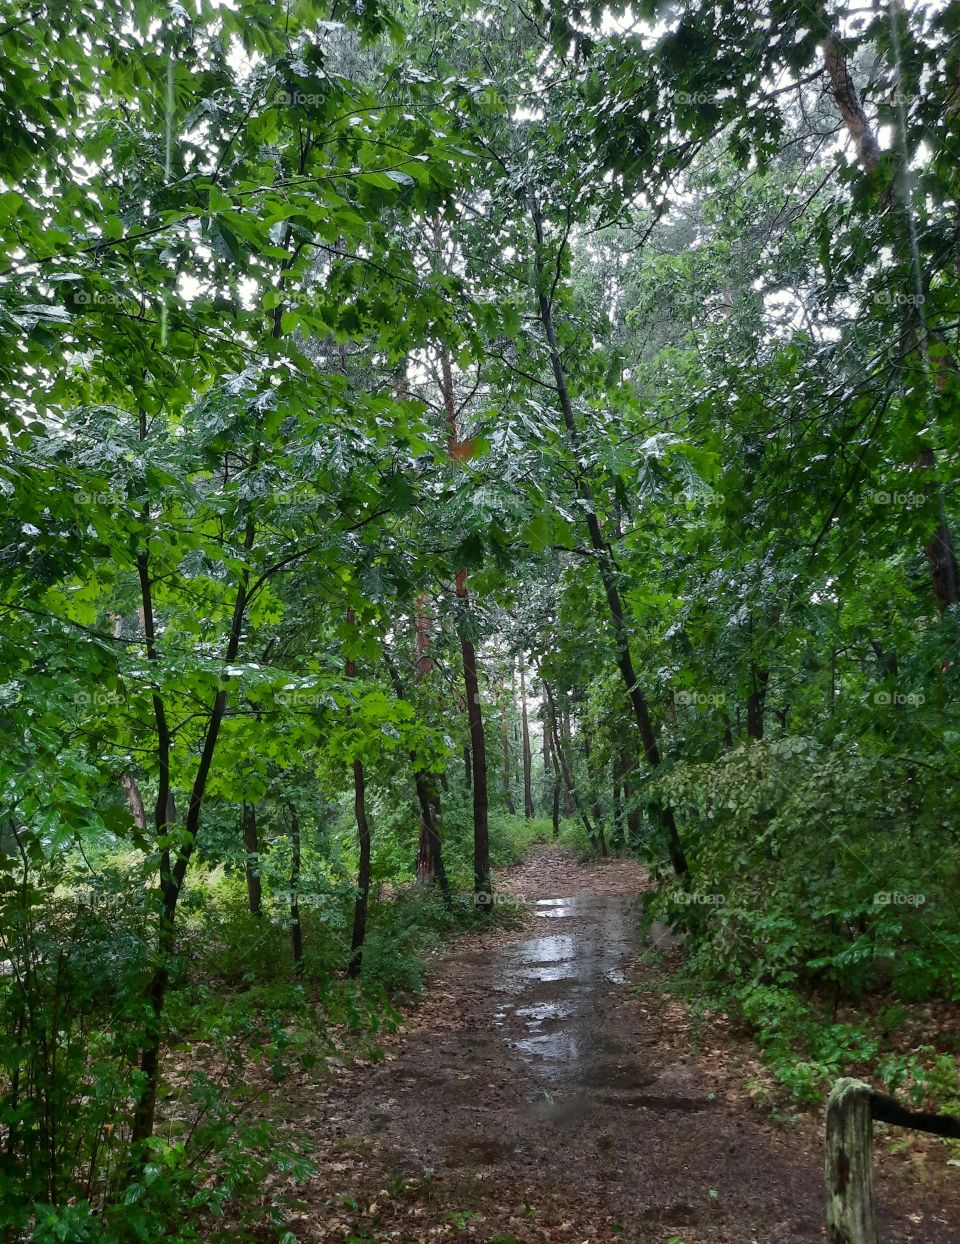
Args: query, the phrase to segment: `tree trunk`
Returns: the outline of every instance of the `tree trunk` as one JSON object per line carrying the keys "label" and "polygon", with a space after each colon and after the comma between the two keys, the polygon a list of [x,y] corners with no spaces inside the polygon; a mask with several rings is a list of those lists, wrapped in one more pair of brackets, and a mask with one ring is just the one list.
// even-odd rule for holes
{"label": "tree trunk", "polygon": [[[354,808],[358,837],[359,858],[358,862],[357,895],[355,900],[350,959],[348,970],[350,976],[358,976],[361,970],[367,918],[370,877],[371,838],[365,803],[365,777],[362,761],[358,758],[353,759]],[[346,659],[346,674],[349,679],[356,678],[356,667],[354,659]],[[355,626],[355,613],[353,609],[347,609],[347,621],[350,626]]]}
{"label": "tree trunk", "polygon": [[602,811],[599,801],[599,793],[596,769],[592,758],[589,725],[585,728],[581,727],[581,734],[583,741],[584,754],[592,802],[593,821],[595,828],[595,835],[594,843],[599,855],[604,859],[607,855],[607,847],[602,818]]}
{"label": "tree trunk", "polygon": [[[442,846],[439,830],[435,799],[430,786],[431,776],[418,766],[416,752],[410,751],[409,755],[414,771],[414,782],[418,805],[421,830],[419,838],[416,875],[418,879],[437,883],[446,899],[449,895],[449,886],[442,857]],[[402,681],[388,651],[384,648],[383,657],[397,699],[403,702],[406,698]]]}
{"label": "tree trunk", "polygon": [[245,872],[249,913],[257,917],[262,917],[262,883],[261,879],[258,836],[255,805],[244,801],[242,808],[242,831],[245,859]]}
{"label": "tree trunk", "polygon": [[[459,627],[470,738],[472,777],[474,836],[474,888],[478,906],[489,907],[492,903],[492,883],[489,856],[488,800],[485,743],[475,651],[474,646],[467,634],[465,622],[462,618]],[[455,591],[464,611],[470,606],[466,583],[466,572],[462,570],[457,573]]]}
{"label": "tree trunk", "polygon": [[511,787],[510,756],[509,729],[504,682],[501,678],[500,687],[500,705],[502,752],[502,783],[505,806],[510,815],[515,815],[516,811],[512,796]]}
{"label": "tree trunk", "polygon": [[302,927],[300,918],[299,889],[301,874],[301,839],[299,819],[295,807],[290,803],[290,834],[292,850],[290,881],[290,925],[292,958],[295,971],[299,973],[302,969],[303,953]]}
{"label": "tree trunk", "polygon": [[[437,860],[440,840],[436,831],[440,814],[440,799],[437,788],[438,784],[436,775],[423,773],[420,778],[424,800],[419,799],[421,791],[418,787],[418,801],[420,805],[419,832],[415,871],[418,883],[428,885],[439,879],[444,867]],[[433,660],[430,654],[430,622],[427,605],[428,596],[422,592],[416,599],[414,625],[416,654],[415,663],[415,678],[417,683],[433,669]],[[429,807],[429,815],[424,815],[424,806]]]}
{"label": "tree trunk", "polygon": [[756,740],[762,740],[764,736],[764,712],[766,695],[769,678],[769,670],[765,668],[758,669],[756,665],[751,662],[750,670],[752,686],[747,698],[747,732],[749,737]]}
{"label": "tree trunk", "polygon": [[[131,1142],[137,1163],[143,1157],[143,1142],[153,1134],[159,1085],[162,1041],[162,1014],[169,984],[170,966],[176,947],[176,908],[199,832],[206,786],[227,704],[226,690],[216,692],[210,711],[188,805],[182,845],[175,861],[168,846],[160,848],[158,895],[160,903],[154,971],[144,993],[148,1016],[141,1039],[139,1062],[144,1084],[135,1106],[131,1129]],[[157,838],[167,842],[173,813],[170,755],[173,741],[162,696],[154,690],[152,698],[157,738],[158,780],[154,817]],[[145,648],[148,661],[158,662],[149,557],[145,550],[137,558]],[[239,649],[247,601],[248,575],[244,570],[238,584],[224,658],[225,665],[235,661]],[[247,521],[243,545],[248,554],[255,543],[253,522]],[[140,411],[140,440],[146,440],[146,414]],[[144,509],[144,519],[149,522],[149,508]]]}
{"label": "tree trunk", "polygon": [[357,884],[357,897],[355,902],[349,973],[352,977],[359,975],[362,963],[362,950],[365,937],[370,881],[371,837],[365,809],[365,782],[362,762],[355,758],[353,765],[355,800],[355,816],[358,830],[359,858]]}
{"label": "tree trunk", "polygon": [[551,784],[551,798],[552,808],[551,813],[553,838],[559,837],[560,827],[560,806],[561,784],[559,765],[555,757],[552,736],[556,732],[555,723],[553,723],[548,702],[545,694],[541,712],[541,719],[543,730],[543,753],[545,777],[549,776]]}
{"label": "tree trunk", "polygon": [[472,786],[472,769],[471,750],[469,744],[465,744],[463,750],[464,772],[466,789],[470,790]]}
{"label": "tree trunk", "polygon": [[[591,490],[586,478],[581,473],[577,478],[577,490],[583,506],[587,528],[607,602],[617,648],[617,662],[643,745],[648,765],[658,768],[661,760],[646,700],[633,667],[629,641],[629,631],[617,581],[617,572],[609,546],[604,541]],[[571,450],[579,457],[580,437],[568,388],[564,366],[553,323],[552,303],[542,258],[544,243],[542,214],[531,196],[530,204],[536,235],[536,259],[539,308],[565,428]],[[687,875],[688,866],[671,807],[659,809],[659,819],[666,833],[668,853],[677,876]]]}
{"label": "tree trunk", "polygon": [[141,793],[134,777],[130,774],[123,774],[122,783],[136,828],[141,831],[145,831],[147,827],[146,813]]}
{"label": "tree trunk", "polygon": [[569,817],[575,815],[577,808],[577,803],[573,777],[573,761],[570,716],[569,710],[564,706],[560,721],[560,732],[558,738],[559,749],[558,756],[564,778],[564,800],[563,807],[564,815]]}
{"label": "tree trunk", "polygon": [[[845,54],[840,50],[835,36],[831,35],[823,44],[824,65],[830,81],[833,95],[845,125],[855,145],[858,161],[868,176],[878,168],[882,153],[877,139],[870,125],[851,74]],[[958,588],[958,564],[954,545],[947,521],[939,482],[933,482],[940,517],[937,529],[924,547],[928,563],[932,588],[941,611],[951,605],[960,603]],[[932,445],[921,443],[917,465],[931,471],[936,469],[936,455]],[[929,362],[929,342],[923,338],[920,344]],[[909,191],[904,188],[904,208],[909,211]],[[936,369],[943,368],[943,362],[931,364]],[[938,388],[943,383],[938,372]],[[926,338],[925,325],[921,335]]]}
{"label": "tree trunk", "polygon": [[623,796],[626,806],[626,829],[629,843],[634,844],[639,841],[642,830],[642,812],[637,802],[636,793],[632,780],[634,762],[628,750],[624,748],[620,751],[623,788]]}
{"label": "tree trunk", "polygon": [[556,711],[551,690],[549,684],[543,679],[541,673],[541,679],[548,702],[549,710],[549,716],[553,733],[553,747],[554,757],[558,759],[565,787],[590,841],[595,842],[595,831],[586,813],[581,805],[574,786],[573,777],[566,757],[561,747],[560,739],[556,729]]}
{"label": "tree trunk", "polygon": [[524,815],[526,819],[532,818],[535,814],[532,790],[532,761],[526,688],[524,659],[521,653],[520,660],[521,722],[524,801]]}
{"label": "tree trunk", "polygon": [[613,827],[611,839],[613,847],[622,847],[625,841],[625,828],[622,798],[622,759],[619,754],[615,753],[612,759],[612,813]]}
{"label": "tree trunk", "polygon": [[[477,903],[482,907],[492,906],[492,879],[489,856],[489,841],[487,773],[482,707],[480,699],[475,648],[469,633],[469,598],[466,569],[460,569],[455,576],[455,592],[458,602],[458,632],[460,640],[471,749],[474,838],[474,890]],[[451,462],[461,462],[470,456],[470,446],[460,439],[451,363],[448,351],[444,345],[440,351],[442,397],[448,425],[448,445]],[[434,228],[438,251],[440,247],[439,221]]]}

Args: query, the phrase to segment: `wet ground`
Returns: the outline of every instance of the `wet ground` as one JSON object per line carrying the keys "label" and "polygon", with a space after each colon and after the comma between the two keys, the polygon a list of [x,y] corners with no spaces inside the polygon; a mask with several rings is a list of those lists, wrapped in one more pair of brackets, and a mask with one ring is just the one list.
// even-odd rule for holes
{"label": "wet ground", "polygon": [[[619,1240],[679,1244],[713,1241],[755,1244],[822,1241],[822,1162],[815,1132],[775,1125],[768,1114],[738,1096],[670,1030],[663,1010],[647,1006],[632,983],[639,949],[636,903],[644,878],[634,864],[579,867],[555,848],[543,848],[510,884],[524,894],[531,916],[522,930],[459,945],[439,966],[431,1002],[391,1059],[351,1074],[324,1114],[320,1160],[334,1165],[333,1194],[295,1226],[299,1239],[360,1241],[466,1239],[501,1242]],[[883,1244],[949,1244],[960,1239],[960,1224],[917,1189],[916,1200],[883,1205]]]}

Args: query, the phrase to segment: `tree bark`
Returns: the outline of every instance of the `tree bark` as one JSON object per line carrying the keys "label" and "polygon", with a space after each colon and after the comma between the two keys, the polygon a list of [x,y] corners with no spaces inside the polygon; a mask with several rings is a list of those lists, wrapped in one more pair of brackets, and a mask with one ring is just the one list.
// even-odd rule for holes
{"label": "tree bark", "polygon": [[509,730],[505,684],[501,676],[500,683],[500,705],[502,756],[502,783],[505,806],[510,815],[515,815],[516,809],[512,799]]}
{"label": "tree bark", "polygon": [[[492,906],[492,883],[489,854],[488,798],[485,741],[474,645],[467,635],[465,622],[461,616],[459,628],[470,737],[472,768],[473,815],[474,829],[474,889],[478,905],[485,908]],[[462,609],[468,609],[469,603],[465,569],[457,573],[455,590]]]}
{"label": "tree bark", "polygon": [[292,850],[290,881],[290,927],[292,959],[295,971],[299,973],[302,969],[303,955],[303,942],[299,900],[299,889],[302,864],[300,822],[295,808],[291,803],[289,807],[290,819],[290,835]]}
{"label": "tree bark", "polygon": [[553,733],[553,747],[554,757],[558,759],[565,787],[591,843],[595,842],[595,832],[588,816],[581,804],[575,789],[573,778],[567,759],[562,749],[560,739],[556,729],[556,710],[550,686],[541,674],[541,679],[548,702],[550,723]]}
{"label": "tree bark", "polygon": [[[371,838],[365,803],[365,775],[362,761],[358,758],[353,759],[354,810],[358,836],[358,848],[359,852],[357,882],[357,894],[354,906],[354,915],[351,944],[351,954],[348,970],[350,976],[358,976],[362,966],[362,955],[366,929],[370,880]],[[346,659],[346,674],[349,679],[356,678],[356,667],[354,659]],[[355,626],[355,614],[353,609],[347,609],[347,621],[350,626]]]}
{"label": "tree bark", "polygon": [[[482,708],[480,698],[475,647],[469,634],[469,598],[466,569],[460,569],[455,576],[455,592],[458,603],[458,631],[460,642],[471,751],[474,836],[474,890],[477,903],[482,907],[492,907],[492,878],[489,855],[489,816],[486,755]],[[470,446],[461,441],[449,351],[443,346],[440,351],[441,383],[442,397],[448,425],[448,446],[451,462],[461,461],[470,456]],[[435,230],[438,252],[440,244],[439,222]]]}
{"label": "tree bark", "polygon": [[147,827],[147,821],[144,803],[137,783],[132,774],[123,774],[122,783],[134,823],[138,830],[145,831]]}
{"label": "tree bark", "polygon": [[244,802],[242,808],[242,833],[244,849],[244,860],[249,913],[257,917],[262,917],[262,891],[256,811],[254,804]]}
{"label": "tree bark", "polygon": [[765,668],[759,668],[751,662],[750,670],[751,678],[751,689],[747,698],[747,734],[751,739],[762,740],[764,736],[764,714],[766,695],[769,678],[769,670]]}
{"label": "tree bark", "polygon": [[357,896],[355,901],[351,948],[351,957],[348,972],[352,977],[360,974],[362,963],[362,952],[365,938],[370,884],[371,838],[365,804],[365,778],[362,762],[356,758],[353,763],[355,820],[357,825],[359,852],[357,883]]}
{"label": "tree bark", "polygon": [[[561,772],[569,775],[570,781],[564,780],[564,815],[569,816],[576,815],[577,805],[573,775],[574,769],[570,715],[569,709],[565,705],[560,716],[560,725],[558,738],[559,748],[558,754],[561,766]],[[567,768],[564,772],[564,762]]]}
{"label": "tree bark", "polygon": [[560,806],[561,784],[559,765],[555,757],[552,737],[556,732],[555,724],[552,720],[550,707],[545,693],[541,711],[541,719],[543,730],[543,746],[544,774],[550,778],[551,788],[551,813],[553,838],[559,837],[560,827]]}
{"label": "tree bark", "polygon": [[[412,749],[409,753],[414,772],[414,782],[422,831],[418,851],[417,876],[421,877],[419,855],[420,849],[425,852],[431,870],[429,880],[438,884],[445,898],[449,897],[449,885],[442,856],[442,846],[433,796],[430,787],[430,775],[418,766],[416,753]],[[406,697],[402,681],[388,651],[384,648],[383,657],[397,699],[403,701]]]}
{"label": "tree bark", "polygon": [[592,801],[593,822],[595,829],[595,845],[600,857],[605,858],[608,853],[602,818],[602,811],[599,801],[599,785],[590,742],[589,725],[585,728],[581,725],[581,735],[583,742],[584,757]]}
{"label": "tree bark", "polygon": [[524,815],[526,819],[532,818],[535,813],[532,789],[532,754],[531,750],[526,686],[524,657],[521,652],[519,668],[520,672],[522,753],[524,801]]}
{"label": "tree bark", "polygon": [[[603,538],[590,485],[581,473],[577,478],[577,491],[583,506],[587,528],[607,602],[617,648],[617,663],[641,738],[648,764],[654,769],[660,766],[660,755],[646,700],[633,667],[628,628],[611,551]],[[580,457],[580,436],[567,383],[566,374],[554,326],[552,300],[547,286],[543,263],[544,238],[542,213],[531,195],[529,201],[536,237],[536,261],[539,309],[568,442],[576,457]],[[675,872],[680,876],[687,875],[688,866],[671,807],[660,808],[659,817],[667,836],[667,849]]]}
{"label": "tree bark", "polygon": [[[836,37],[832,35],[823,44],[825,68],[831,83],[832,92],[844,123],[854,143],[859,163],[868,176],[874,172],[880,163],[882,152],[865,112],[845,54],[840,50]],[[928,563],[932,588],[941,612],[950,605],[960,603],[960,591],[956,551],[946,518],[939,484],[935,479],[933,485],[940,514],[938,526],[924,548]],[[921,444],[917,465],[933,472],[936,467],[936,453],[930,444]],[[923,339],[920,344],[929,359],[929,342]],[[909,203],[905,201],[904,207],[909,211]],[[938,374],[938,388],[942,380]]]}

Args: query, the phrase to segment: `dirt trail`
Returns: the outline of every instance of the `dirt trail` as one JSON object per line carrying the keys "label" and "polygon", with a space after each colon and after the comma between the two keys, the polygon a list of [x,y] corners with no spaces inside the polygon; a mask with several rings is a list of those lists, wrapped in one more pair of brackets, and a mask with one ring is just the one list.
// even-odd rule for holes
{"label": "dirt trail", "polygon": [[[822,1241],[822,1176],[818,1137],[812,1125],[778,1128],[711,1065],[690,1055],[688,1036],[671,1028],[670,1014],[633,986],[639,943],[635,907],[645,879],[635,864],[578,865],[559,848],[544,847],[503,880],[505,888],[524,897],[532,914],[522,929],[465,938],[439,962],[431,997],[384,1062],[347,1071],[316,1122],[323,1175],[294,1227],[299,1239],[373,1241],[471,1240],[508,1242],[624,1240],[638,1244],[725,1241],[741,1244]],[[924,1189],[880,1187],[884,1244],[949,1244],[960,1239],[960,1223],[926,1199]]]}

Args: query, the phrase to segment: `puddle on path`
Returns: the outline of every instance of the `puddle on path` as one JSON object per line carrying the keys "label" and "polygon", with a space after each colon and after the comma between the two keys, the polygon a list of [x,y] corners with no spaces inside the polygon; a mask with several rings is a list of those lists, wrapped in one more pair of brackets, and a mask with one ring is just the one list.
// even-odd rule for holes
{"label": "puddle on path", "polygon": [[542,1094],[593,1098],[599,1090],[636,1092],[657,1077],[632,1067],[631,1054],[616,1036],[604,1033],[601,1020],[627,982],[626,968],[635,951],[634,940],[638,917],[635,902],[618,896],[592,896],[540,899],[535,903],[535,916],[565,922],[563,932],[547,932],[498,949],[490,963],[491,991],[508,999],[498,1003],[494,1021],[507,1047],[524,1061],[541,1090],[535,1109],[543,1114]]}

